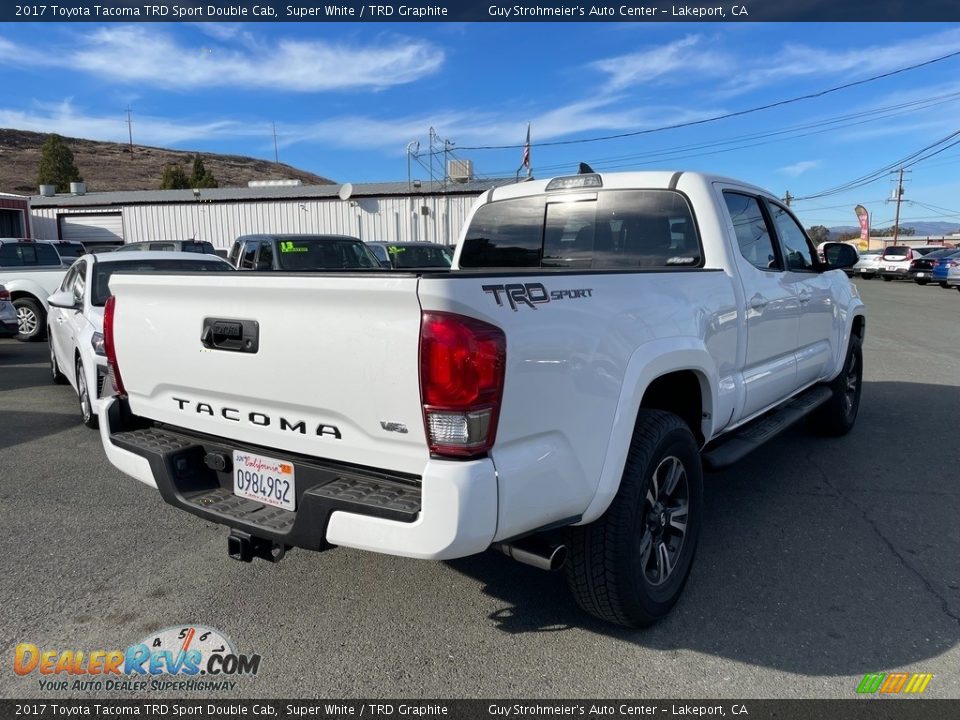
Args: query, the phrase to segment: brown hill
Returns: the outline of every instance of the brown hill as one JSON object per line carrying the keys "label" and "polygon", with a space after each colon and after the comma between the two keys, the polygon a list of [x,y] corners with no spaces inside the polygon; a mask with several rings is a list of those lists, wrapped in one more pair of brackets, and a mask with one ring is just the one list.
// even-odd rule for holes
{"label": "brown hill", "polygon": [[[73,138],[63,138],[74,154],[75,162],[89,191],[142,190],[159,189],[163,167],[168,163],[179,162],[189,176],[195,152],[134,145],[132,159],[128,145]],[[41,146],[47,134],[0,128],[0,192],[38,194],[36,182]],[[250,180],[298,179],[308,185],[331,184],[331,180],[290,166],[244,156],[201,152],[205,168],[215,176],[220,187],[245,187]]]}

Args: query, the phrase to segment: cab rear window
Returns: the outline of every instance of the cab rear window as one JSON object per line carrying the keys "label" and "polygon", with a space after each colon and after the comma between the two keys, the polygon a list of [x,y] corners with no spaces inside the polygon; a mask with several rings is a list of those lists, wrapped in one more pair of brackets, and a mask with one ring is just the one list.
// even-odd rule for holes
{"label": "cab rear window", "polygon": [[702,266],[702,252],[698,233],[687,199],[678,192],[666,190],[608,190],[593,192],[529,197],[493,202],[478,209],[467,232],[459,266],[492,268],[527,267],[582,269],[626,269],[696,267]]}

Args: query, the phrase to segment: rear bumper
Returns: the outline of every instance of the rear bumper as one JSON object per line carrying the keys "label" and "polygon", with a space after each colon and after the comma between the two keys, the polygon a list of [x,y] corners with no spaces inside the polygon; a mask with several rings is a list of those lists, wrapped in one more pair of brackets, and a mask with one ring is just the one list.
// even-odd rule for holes
{"label": "rear bumper", "polygon": [[[130,414],[125,403],[110,397],[100,404],[100,430],[103,447],[111,463],[123,472],[158,490],[166,503],[200,517],[279,544],[317,550],[339,545],[383,553],[425,559],[450,559],[482,552],[492,543],[497,523],[497,478],[490,459],[464,462],[429,460],[420,479],[313,458],[295,457],[277,450],[247,446],[170,427],[152,427],[145,421]],[[292,461],[297,471],[297,510],[293,513],[233,495],[233,473],[211,470],[203,459],[210,453],[221,453],[231,458],[233,449],[244,449]]]}

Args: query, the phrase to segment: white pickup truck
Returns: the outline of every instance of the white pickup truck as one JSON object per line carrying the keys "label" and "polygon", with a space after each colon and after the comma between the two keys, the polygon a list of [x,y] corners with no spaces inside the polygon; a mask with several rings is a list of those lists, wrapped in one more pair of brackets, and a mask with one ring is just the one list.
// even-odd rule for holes
{"label": "white pickup truck", "polygon": [[231,528],[228,549],[236,559],[279,559],[290,546],[321,550],[338,545],[415,558],[448,559],[496,548],[519,560],[550,569],[565,563],[571,589],[584,610],[616,623],[641,627],[662,618],[676,602],[690,573],[703,513],[702,469],[727,466],[803,416],[822,434],[843,435],[855,422],[860,398],[865,308],[841,268],[855,263],[856,251],[839,243],[827,248],[825,266],[791,212],[767,191],[733,180],[696,173],[579,174],[500,187],[483,194],[465,224],[452,271],[114,275],[105,318],[106,349],[117,392],[101,406],[101,440],[111,462],[180,509]]}
{"label": "white pickup truck", "polygon": [[19,238],[0,238],[0,283],[5,286],[16,310],[18,325],[17,339],[26,342],[42,340],[46,335],[46,317],[49,310],[48,297],[57,290],[66,274],[67,269],[53,243]]}

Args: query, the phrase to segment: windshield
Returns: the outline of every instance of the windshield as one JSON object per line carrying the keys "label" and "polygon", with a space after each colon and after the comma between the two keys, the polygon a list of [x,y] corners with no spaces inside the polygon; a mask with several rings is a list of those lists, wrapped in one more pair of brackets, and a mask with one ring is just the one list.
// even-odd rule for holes
{"label": "windshield", "polygon": [[908,246],[892,246],[887,248],[883,252],[883,256],[905,256],[909,254],[911,248]]}
{"label": "windshield", "polygon": [[651,268],[696,267],[702,264],[698,233],[687,201],[680,193],[666,190],[606,190],[598,192],[525,197],[492,202],[478,208],[467,231],[459,259],[459,267]]}
{"label": "windshield", "polygon": [[374,268],[380,267],[380,263],[363,242],[357,239],[330,237],[299,237],[285,238],[279,237],[276,241],[278,264],[281,270],[293,271]]}
{"label": "windshield", "polygon": [[388,251],[391,255],[392,263],[395,268],[451,268],[451,257],[445,252],[445,248],[441,246],[388,246]]}
{"label": "windshield", "polygon": [[91,304],[95,306],[103,306],[111,294],[109,288],[109,280],[116,271],[139,273],[146,272],[162,272],[207,271],[220,272],[234,270],[230,265],[218,259],[174,260],[142,260],[137,257],[132,259],[115,262],[100,262],[95,265],[93,286],[91,292]]}
{"label": "windshield", "polygon": [[78,258],[85,254],[85,248],[81,245],[61,244],[56,246],[58,253],[61,258],[68,258],[73,259]]}

